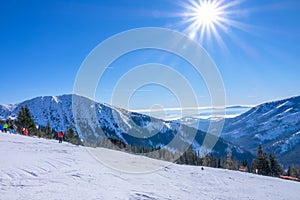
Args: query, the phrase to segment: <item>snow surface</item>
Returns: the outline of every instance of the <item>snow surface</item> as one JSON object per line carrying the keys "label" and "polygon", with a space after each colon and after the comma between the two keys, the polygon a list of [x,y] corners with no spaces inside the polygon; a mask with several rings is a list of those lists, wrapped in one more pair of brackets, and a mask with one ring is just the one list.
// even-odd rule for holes
{"label": "snow surface", "polygon": [[[0,200],[29,199],[102,199],[158,200],[189,199],[265,199],[280,200],[285,199],[290,200],[299,199],[300,191],[300,183],[285,180],[246,173],[205,167],[203,171],[199,167],[178,165],[150,159],[142,156],[132,155],[121,152],[98,148],[94,149],[77,146],[66,143],[59,144],[57,141],[0,133]],[[130,170],[141,169],[139,165],[146,163],[157,170],[150,173],[129,173],[116,170],[99,162],[90,152],[98,152],[102,161],[110,161],[117,166],[131,166]]]}

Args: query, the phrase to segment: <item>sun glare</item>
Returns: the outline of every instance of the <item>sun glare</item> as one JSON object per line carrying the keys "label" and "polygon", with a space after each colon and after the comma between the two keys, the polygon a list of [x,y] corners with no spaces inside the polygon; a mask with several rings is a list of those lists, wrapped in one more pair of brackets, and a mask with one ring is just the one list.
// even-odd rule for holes
{"label": "sun glare", "polygon": [[218,18],[219,13],[218,12],[217,7],[213,4],[205,2],[205,3],[196,7],[195,13],[192,13],[192,15],[194,15],[196,22],[200,25],[209,25],[215,22]]}
{"label": "sun glare", "polygon": [[232,19],[232,15],[236,14],[238,10],[234,10],[239,3],[237,0],[225,1],[227,0],[189,0],[184,3],[182,1],[178,3],[185,9],[180,15],[182,17],[182,21],[179,23],[185,27],[184,32],[190,36],[190,38],[194,39],[202,43],[206,39],[210,40],[215,37],[219,45],[226,48],[226,46],[222,38],[220,32],[228,33],[229,26],[242,29],[242,24]]}

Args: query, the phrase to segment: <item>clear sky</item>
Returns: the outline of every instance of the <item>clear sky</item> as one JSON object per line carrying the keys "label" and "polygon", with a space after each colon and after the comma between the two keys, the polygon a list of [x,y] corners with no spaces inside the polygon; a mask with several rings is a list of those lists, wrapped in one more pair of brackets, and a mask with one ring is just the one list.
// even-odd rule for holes
{"label": "clear sky", "polygon": [[[126,30],[144,27],[163,27],[182,32],[192,37],[204,47],[217,65],[222,77],[226,89],[227,101],[228,105],[241,104],[253,105],[272,100],[280,99],[300,94],[300,1],[294,0],[269,0],[219,1],[217,14],[206,13],[204,17],[208,16],[223,26],[216,26],[215,33],[209,28],[201,33],[201,28],[188,28],[189,24],[193,23],[193,3],[182,0],[114,0],[110,1],[82,0],[41,1],[25,0],[21,1],[9,0],[1,0],[0,5],[0,53],[1,87],[0,104],[16,103],[33,97],[45,95],[56,95],[72,93],[76,75],[84,59],[94,47],[109,37]],[[98,101],[110,103],[110,96],[114,85],[120,77],[134,66],[149,62],[160,62],[173,67],[186,76],[193,83],[193,70],[189,70],[189,66],[181,60],[164,52],[146,50],[118,59],[108,71],[99,85],[96,95]],[[176,101],[168,89],[150,85],[142,88],[133,95],[131,103],[131,109],[145,109],[154,104],[161,104],[168,107],[177,106]],[[206,102],[210,98],[207,91],[199,89],[198,97]]]}

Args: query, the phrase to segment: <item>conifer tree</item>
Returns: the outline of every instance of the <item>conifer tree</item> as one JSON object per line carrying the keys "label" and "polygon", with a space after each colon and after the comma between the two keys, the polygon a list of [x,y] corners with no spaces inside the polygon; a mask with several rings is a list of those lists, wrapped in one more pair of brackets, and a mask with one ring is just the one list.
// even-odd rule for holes
{"label": "conifer tree", "polygon": [[209,167],[215,167],[213,168],[217,167],[217,161],[213,154],[211,153],[209,157]]}
{"label": "conifer tree", "polygon": [[[76,145],[83,145],[82,141],[81,141],[79,136],[77,132],[76,131],[74,135],[73,142],[72,143]],[[127,146],[125,145],[126,146],[122,148],[124,148]]]}
{"label": "conifer tree", "polygon": [[267,175],[271,174],[270,173],[270,167],[269,162],[267,158],[267,154],[262,150],[262,146],[259,144],[258,146],[257,157],[253,160],[252,165],[252,172],[256,173],[257,170],[258,174]]}
{"label": "conifer tree", "polygon": [[283,169],[279,163],[277,161],[274,153],[271,153],[269,157],[270,163],[270,174],[271,176],[275,176],[277,177],[283,174]]}
{"label": "conifer tree", "polygon": [[231,158],[231,151],[230,148],[227,154],[226,162],[225,167],[227,169],[233,169],[233,162]]}
{"label": "conifer tree", "polygon": [[222,168],[221,163],[221,159],[219,157],[218,159],[217,168]]}
{"label": "conifer tree", "polygon": [[232,170],[238,170],[239,168],[239,164],[238,160],[234,157],[234,159],[232,161]]}
{"label": "conifer tree", "polygon": [[68,142],[72,143],[73,140],[75,135],[74,136],[74,131],[72,127],[72,123],[70,122],[69,128],[65,135],[65,140]]}
{"label": "conifer tree", "polygon": [[204,155],[202,165],[205,166],[209,166],[209,158],[208,154],[205,154],[205,157]]}
{"label": "conifer tree", "polygon": [[[74,132],[71,121],[69,127],[69,128],[65,135],[64,136],[64,137],[66,141],[76,145],[83,145],[83,144],[79,137],[78,133]],[[111,139],[111,143],[112,141],[115,145],[113,146],[118,146],[120,149],[120,147],[124,148],[124,145],[122,141],[120,140],[115,139]]]}
{"label": "conifer tree", "polygon": [[52,139],[52,135],[51,130],[50,123],[48,120],[47,123],[45,130],[45,137],[49,139]]}
{"label": "conifer tree", "polygon": [[19,131],[23,128],[24,128],[28,129],[29,133],[29,135],[37,135],[38,132],[34,121],[32,118],[30,111],[27,105],[23,106],[22,106],[19,111],[18,114],[16,121],[16,123],[15,123]]}
{"label": "conifer tree", "polygon": [[297,177],[295,178],[300,178],[300,168],[298,168],[294,165],[293,165],[289,166],[289,168],[287,174],[288,176]]}
{"label": "conifer tree", "polygon": [[187,163],[185,164],[196,165],[196,157],[194,152],[192,148],[192,146],[190,146],[185,153],[186,157],[186,159]]}

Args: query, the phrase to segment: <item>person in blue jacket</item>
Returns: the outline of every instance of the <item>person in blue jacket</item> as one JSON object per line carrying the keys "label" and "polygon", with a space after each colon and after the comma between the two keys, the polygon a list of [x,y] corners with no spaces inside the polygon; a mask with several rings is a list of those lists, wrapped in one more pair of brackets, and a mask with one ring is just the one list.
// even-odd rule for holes
{"label": "person in blue jacket", "polygon": [[9,127],[9,132],[12,134],[14,134],[14,126],[11,124]]}

